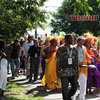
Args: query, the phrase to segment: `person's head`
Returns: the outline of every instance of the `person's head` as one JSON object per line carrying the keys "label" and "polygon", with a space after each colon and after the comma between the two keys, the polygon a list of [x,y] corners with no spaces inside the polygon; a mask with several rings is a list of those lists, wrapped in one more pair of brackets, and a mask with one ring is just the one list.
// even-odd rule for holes
{"label": "person's head", "polygon": [[65,37],[65,44],[73,44],[73,38],[71,34],[67,34]]}
{"label": "person's head", "polygon": [[73,33],[72,32],[73,41],[74,39],[73,44],[76,44],[77,42],[78,36],[80,35]]}
{"label": "person's head", "polygon": [[39,46],[43,46],[43,40],[39,40],[41,41],[37,41],[39,42]]}
{"label": "person's head", "polygon": [[34,46],[38,46],[38,40],[36,39],[34,39]]}
{"label": "person's head", "polygon": [[77,41],[77,45],[80,46],[84,45],[84,43],[85,37],[81,36],[79,36]]}
{"label": "person's head", "polygon": [[58,44],[57,40],[56,39],[52,39],[51,41],[50,39],[51,46],[52,46],[56,47]]}
{"label": "person's head", "polygon": [[90,40],[86,40],[85,43],[85,45],[88,49],[91,48],[91,44]]}
{"label": "person's head", "polygon": [[48,40],[45,40],[45,45],[48,46],[50,45],[50,40],[46,39]]}
{"label": "person's head", "polygon": [[38,37],[38,41],[42,40],[40,39],[42,38]]}
{"label": "person's head", "polygon": [[19,45],[19,41],[17,40],[14,41],[14,46],[18,46]]}
{"label": "person's head", "polygon": [[65,43],[65,39],[63,37],[60,42],[60,45],[63,45]]}
{"label": "person's head", "polygon": [[32,39],[32,36],[29,36],[28,38],[28,42],[31,43]]}
{"label": "person's head", "polygon": [[0,50],[2,51],[6,46],[6,44],[4,40],[0,39]]}
{"label": "person's head", "polygon": [[25,42],[23,39],[21,42],[20,40],[20,45],[23,46]]}

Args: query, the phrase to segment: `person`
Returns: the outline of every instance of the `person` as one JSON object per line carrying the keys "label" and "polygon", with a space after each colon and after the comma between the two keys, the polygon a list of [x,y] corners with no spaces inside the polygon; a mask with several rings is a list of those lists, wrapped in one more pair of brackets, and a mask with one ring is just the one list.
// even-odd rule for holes
{"label": "person", "polygon": [[[50,46],[48,46],[45,50],[45,54],[47,58],[45,62],[46,63],[45,72],[43,77],[41,81],[41,82],[44,86],[45,91],[47,88],[48,88],[53,90],[58,89],[56,90],[61,89],[61,83],[60,79],[57,78],[56,69],[56,64],[55,57],[57,49],[57,43],[58,45],[57,40],[53,39],[49,42],[51,43]],[[58,81],[59,84],[55,84],[55,81]]]}
{"label": "person", "polygon": [[79,35],[74,33],[73,31],[72,33],[71,33],[74,40],[73,43],[73,45],[76,45],[77,44],[77,40]]}
{"label": "person", "polygon": [[[24,45],[22,47],[22,51],[21,55],[22,53],[21,58],[24,59],[25,57],[25,62],[26,72],[26,76],[28,80],[29,78],[30,70],[30,58],[28,59],[29,61],[28,60],[29,63],[27,63],[27,59],[28,51],[30,46],[34,45],[33,41],[32,40],[32,36],[29,36],[28,39],[28,41],[24,43]],[[26,56],[23,56],[24,55]]]}
{"label": "person", "polygon": [[92,57],[89,55],[85,46],[83,46],[85,38],[86,37],[80,36],[79,35],[77,42],[77,46],[76,47],[78,50],[78,62],[80,67],[79,70],[79,74],[80,72],[79,76],[80,90],[80,94],[79,99],[81,100],[85,100],[86,91],[87,81],[87,69],[88,71],[87,63],[91,63]]}
{"label": "person", "polygon": [[[91,90],[94,83],[94,76],[95,78],[94,73],[95,70],[92,68],[88,68],[88,72],[86,73],[88,73],[87,78],[87,93],[92,93],[92,91]],[[94,62],[92,62],[89,64],[87,65],[92,65],[90,64],[95,65],[95,59],[96,61],[94,53],[93,51],[94,51],[92,47],[91,41],[88,37],[86,40],[85,38],[85,43],[84,44],[87,50],[88,53],[92,58],[93,56]]]}
{"label": "person", "polygon": [[34,39],[34,44],[32,47],[31,45],[28,51],[27,62],[28,63],[29,63],[28,60],[30,56],[30,71],[29,82],[32,82],[32,75],[34,71],[34,82],[37,80],[38,76],[38,72],[40,61],[40,52],[41,48],[42,47],[38,46],[38,40],[36,39]]}
{"label": "person", "polygon": [[60,41],[60,46],[64,44],[65,44],[64,36]]}
{"label": "person", "polygon": [[7,60],[8,58],[4,51],[5,45],[5,41],[0,39],[0,100],[4,97],[4,90],[6,89],[7,79]]}
{"label": "person", "polygon": [[16,40],[15,40],[13,45],[12,43],[12,49],[10,57],[11,70],[12,74],[12,79],[15,79],[16,75],[18,78],[20,64],[20,60],[19,56],[20,48],[19,42],[20,41]]}
{"label": "person", "polygon": [[[55,57],[57,64],[57,74],[60,68],[61,70],[62,68],[62,75],[60,76],[61,78],[62,88],[62,92],[63,100],[71,100],[71,97],[76,93],[78,85],[77,77],[78,73],[78,53],[76,48],[71,46],[73,42],[73,39],[71,34],[67,34],[65,37],[65,44],[59,47],[57,51],[56,58]],[[69,83],[71,84],[71,89],[69,90],[68,91]],[[59,78],[59,73],[58,76]]]}
{"label": "person", "polygon": [[100,90],[100,42],[98,40],[97,47],[97,48],[95,52],[94,53],[96,57],[96,64],[95,62],[96,68],[94,72],[95,78],[94,83],[94,87],[96,87],[96,90]]}
{"label": "person", "polygon": [[[39,74],[40,76],[42,72],[42,68],[41,61],[42,57],[40,55],[40,61],[39,70]],[[38,40],[39,45],[42,49],[43,45],[43,40],[41,38],[40,40]]]}
{"label": "person", "polygon": [[42,47],[43,47],[43,40],[41,39],[41,40],[37,42],[39,42],[39,46]]}
{"label": "person", "polygon": [[[6,46],[6,54],[9,58],[10,57],[12,50],[12,46],[10,46],[10,44]],[[7,73],[10,74],[10,59],[8,60],[7,69]]]}
{"label": "person", "polygon": [[41,60],[42,72],[40,78],[41,80],[43,78],[45,69],[46,65],[45,67],[45,60],[47,59],[45,53],[46,48],[50,45],[50,41],[49,40],[45,40],[45,45],[42,47],[41,52]]}
{"label": "person", "polygon": [[24,52],[22,57],[22,46],[24,45],[25,41],[23,40],[20,41],[20,47],[21,45],[20,50],[20,55],[19,53],[20,59],[20,72],[24,71],[23,72],[24,76],[25,74],[25,56]]}
{"label": "person", "polygon": [[100,63],[100,42],[98,42],[96,52],[96,62],[99,63]]}

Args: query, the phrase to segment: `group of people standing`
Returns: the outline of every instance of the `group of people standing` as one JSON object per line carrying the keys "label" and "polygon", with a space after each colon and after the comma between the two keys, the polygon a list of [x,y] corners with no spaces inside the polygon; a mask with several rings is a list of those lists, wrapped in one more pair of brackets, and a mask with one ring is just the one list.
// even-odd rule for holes
{"label": "group of people standing", "polygon": [[[44,89],[47,89],[48,86],[51,89],[57,89],[62,88],[62,92],[63,100],[74,100],[76,99],[75,95],[78,88],[79,88],[80,92],[79,99],[81,100],[85,100],[85,97],[86,93],[92,93],[92,87],[95,87],[96,89],[100,89],[100,62],[97,61],[100,61],[100,57],[98,52],[100,49],[100,45],[99,41],[96,48],[94,48],[94,46],[89,39],[87,39],[83,36],[78,36],[75,34],[67,34],[64,39],[65,39],[65,43],[62,45],[58,47],[57,46],[57,42],[55,39],[51,40],[51,43],[49,47],[44,51],[46,57],[45,63],[46,67],[45,68],[45,72],[41,82],[44,86]],[[69,88],[69,87],[69,82],[71,86],[71,88]],[[89,41],[91,43],[86,43]],[[88,47],[89,45],[89,49]],[[89,52],[90,51],[92,52]],[[91,55],[92,54],[94,55]]]}
{"label": "group of people standing", "polygon": [[[85,100],[86,91],[87,92],[91,93],[92,87],[96,87],[98,90],[100,87],[100,45],[99,41],[96,48],[94,48],[89,39],[87,39],[83,36],[79,36],[75,34],[67,34],[58,44],[58,42],[55,38],[51,39],[52,40],[46,39],[44,43],[43,40],[39,39],[33,39],[30,35],[27,40],[28,41],[25,41],[21,40],[20,42],[17,40],[12,44],[10,46],[6,47],[4,40],[0,40],[0,97],[4,96],[4,90],[6,89],[7,77],[7,67],[10,62],[11,69],[12,79],[14,79],[19,76],[19,71],[21,67],[24,75],[25,74],[30,83],[37,81],[39,73],[39,69],[41,65],[41,67],[40,74],[41,72],[40,78],[45,90],[48,88],[53,89],[62,89],[62,92],[63,100],[75,100],[75,94],[78,88],[80,89],[80,94],[79,99],[81,100]],[[87,66],[92,65],[96,66],[95,69]],[[71,87],[69,89],[69,82]],[[32,77],[33,75],[34,73],[34,78]]]}

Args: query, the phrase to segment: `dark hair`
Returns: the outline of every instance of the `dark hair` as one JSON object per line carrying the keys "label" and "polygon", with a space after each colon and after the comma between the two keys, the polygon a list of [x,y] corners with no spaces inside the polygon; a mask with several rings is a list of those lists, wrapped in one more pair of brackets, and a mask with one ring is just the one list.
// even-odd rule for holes
{"label": "dark hair", "polygon": [[0,50],[2,51],[4,47],[5,43],[5,41],[1,39],[0,40]]}
{"label": "dark hair", "polygon": [[17,42],[19,42],[19,40],[15,40],[14,43],[15,44]]}
{"label": "dark hair", "polygon": [[72,37],[72,35],[71,34],[67,34],[65,37],[65,42],[68,42],[70,37]]}
{"label": "dark hair", "polygon": [[42,38],[38,37],[38,40]]}
{"label": "dark hair", "polygon": [[77,41],[78,42],[79,42],[83,39],[78,38]]}
{"label": "dark hair", "polygon": [[51,42],[49,43],[53,44],[58,41],[55,39],[53,39],[49,41]]}

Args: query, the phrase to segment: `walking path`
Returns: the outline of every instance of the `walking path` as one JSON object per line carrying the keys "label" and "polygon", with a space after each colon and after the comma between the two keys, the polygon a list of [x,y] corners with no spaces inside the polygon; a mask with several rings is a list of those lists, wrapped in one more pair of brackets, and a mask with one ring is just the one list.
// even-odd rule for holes
{"label": "walking path", "polygon": [[[40,96],[44,98],[46,100],[62,100],[62,95],[60,91],[56,91],[52,90],[54,91],[50,90],[44,91],[43,86],[40,82],[42,81],[40,80],[35,81],[37,82],[32,83],[28,83],[28,81],[24,75],[20,75],[19,77],[11,81],[16,82],[21,85],[25,87],[28,91],[29,92],[25,93],[31,96]],[[87,94],[86,96],[86,100],[100,100],[100,95],[99,91],[94,91],[93,94]],[[77,91],[77,95],[79,92],[80,91]],[[78,100],[78,95],[77,98],[76,100]]]}

